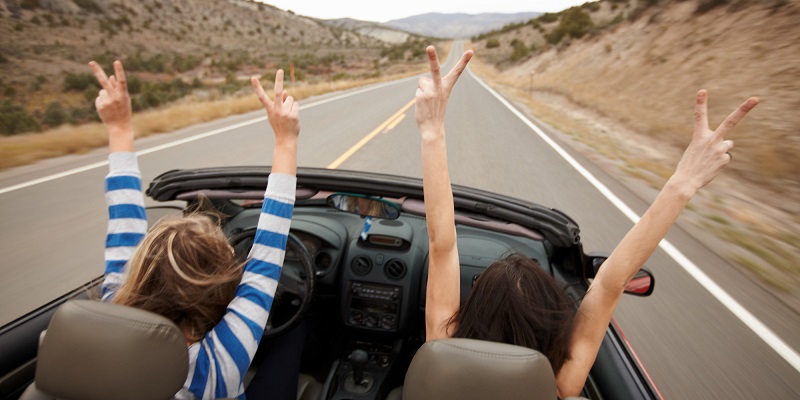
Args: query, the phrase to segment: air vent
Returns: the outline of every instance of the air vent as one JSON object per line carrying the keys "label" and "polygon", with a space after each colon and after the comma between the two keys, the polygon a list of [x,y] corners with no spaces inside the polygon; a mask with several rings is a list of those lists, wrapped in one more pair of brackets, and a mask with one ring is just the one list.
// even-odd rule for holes
{"label": "air vent", "polygon": [[405,263],[397,259],[392,259],[385,264],[384,270],[385,274],[391,279],[398,280],[405,276],[407,269]]}
{"label": "air vent", "polygon": [[351,263],[351,269],[355,274],[360,275],[364,275],[368,274],[371,270],[372,266],[372,262],[369,257],[361,255],[363,256],[358,256],[353,259]]}

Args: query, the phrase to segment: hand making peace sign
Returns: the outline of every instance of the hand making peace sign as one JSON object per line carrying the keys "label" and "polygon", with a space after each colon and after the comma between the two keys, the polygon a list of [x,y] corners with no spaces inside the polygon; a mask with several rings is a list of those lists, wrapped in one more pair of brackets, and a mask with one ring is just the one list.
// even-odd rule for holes
{"label": "hand making peace sign", "polygon": [[466,51],[450,72],[442,79],[441,70],[435,46],[428,46],[426,50],[431,70],[431,78],[423,77],[419,78],[416,94],[416,108],[415,112],[417,123],[422,134],[431,133],[444,133],[444,117],[449,96],[456,82],[466,67],[473,55],[473,50]]}
{"label": "hand making peace sign", "polygon": [[283,88],[284,70],[278,70],[275,77],[274,92],[274,100],[270,99],[265,93],[259,79],[255,76],[251,78],[251,83],[259,99],[267,112],[269,122],[273,129],[275,136],[277,142],[287,139],[296,139],[300,132],[299,111],[299,105]]}
{"label": "hand making peace sign", "polygon": [[673,176],[679,182],[687,184],[691,196],[696,191],[709,183],[733,159],[730,152],[734,144],[732,140],[726,140],[725,136],[758,104],[759,98],[751,97],[730,114],[715,131],[711,131],[708,124],[707,107],[708,95],[706,90],[700,90],[696,97],[694,133],[691,142],[685,151],[679,163]]}
{"label": "hand making peace sign", "polygon": [[109,134],[109,145],[111,152],[124,151],[133,151],[133,131],[131,123],[131,103],[128,91],[126,78],[122,63],[118,61],[113,62],[115,75],[109,78],[96,62],[90,61],[89,66],[102,88],[95,101],[97,111],[102,121],[107,127]]}

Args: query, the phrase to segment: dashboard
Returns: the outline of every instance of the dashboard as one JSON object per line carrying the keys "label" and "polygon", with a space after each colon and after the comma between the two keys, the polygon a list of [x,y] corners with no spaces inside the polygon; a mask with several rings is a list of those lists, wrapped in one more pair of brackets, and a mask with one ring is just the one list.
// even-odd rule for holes
{"label": "dashboard", "polygon": [[[294,211],[291,230],[303,243],[314,260],[317,289],[334,294],[339,304],[339,317],[343,325],[356,330],[389,334],[407,333],[414,319],[424,311],[428,256],[428,236],[424,217],[405,210],[397,220],[375,219],[368,225],[363,217],[323,206],[298,203]],[[475,277],[496,260],[513,252],[522,253],[537,260],[543,268],[550,269],[546,243],[534,236],[511,234],[505,222],[493,221],[461,214],[457,219],[462,222],[456,226],[461,270],[461,298],[463,303],[468,295]],[[260,208],[247,208],[231,218],[225,225],[226,234],[232,235],[255,228],[260,214]],[[288,248],[284,268],[301,268],[298,255]],[[501,228],[493,230],[492,225]]]}

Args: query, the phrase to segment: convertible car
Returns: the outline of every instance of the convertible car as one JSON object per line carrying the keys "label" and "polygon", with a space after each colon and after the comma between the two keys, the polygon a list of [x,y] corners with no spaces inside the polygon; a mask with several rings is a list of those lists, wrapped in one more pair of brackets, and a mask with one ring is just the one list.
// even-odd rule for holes
{"label": "convertible car", "polygon": [[[425,351],[424,324],[428,245],[422,184],[420,179],[351,171],[299,168],[297,197],[284,269],[263,344],[303,323],[309,327],[302,358],[300,399],[348,399],[423,398],[410,392],[446,385],[466,387],[474,379],[461,370],[469,361],[459,360],[444,363],[448,379],[435,375],[436,354]],[[513,251],[533,258],[562,284],[565,291],[578,304],[606,255],[584,253],[577,223],[558,210],[480,190],[453,185],[460,256],[462,301],[466,298],[476,277],[492,262]],[[236,251],[244,256],[251,245],[270,168],[261,166],[168,171],[154,179],[145,193],[160,205],[148,208],[148,218],[152,220],[169,213],[179,213],[204,199],[224,216],[223,227]],[[57,309],[74,298],[89,297],[101,281],[102,277],[0,328],[0,398],[16,400],[43,370],[37,368],[37,348],[41,333],[47,329]],[[612,321],[581,396],[591,399],[661,399],[659,394],[616,323]],[[625,291],[642,297],[653,293],[653,275],[643,268]],[[517,383],[502,376],[478,373],[489,384],[510,387]],[[483,353],[495,351],[490,347],[466,353]],[[510,364],[502,361],[493,368],[499,370]],[[106,380],[104,373],[89,379]],[[427,376],[434,382],[416,383]],[[103,398],[117,398],[112,393]]]}

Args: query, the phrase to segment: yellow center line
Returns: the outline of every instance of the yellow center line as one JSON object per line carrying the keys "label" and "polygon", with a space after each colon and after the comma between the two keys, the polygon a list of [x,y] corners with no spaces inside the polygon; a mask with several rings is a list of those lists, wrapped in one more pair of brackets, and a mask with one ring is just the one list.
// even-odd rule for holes
{"label": "yellow center line", "polygon": [[409,103],[404,106],[398,111],[363,138],[357,143],[340,156],[333,162],[326,167],[328,169],[334,169],[341,165],[345,161],[357,151],[377,135],[385,128],[397,119],[401,119],[405,116],[403,114],[413,105],[415,100],[413,98]]}
{"label": "yellow center line", "polygon": [[405,118],[405,114],[401,114],[389,124],[383,132],[385,133],[390,131],[394,128]]}

